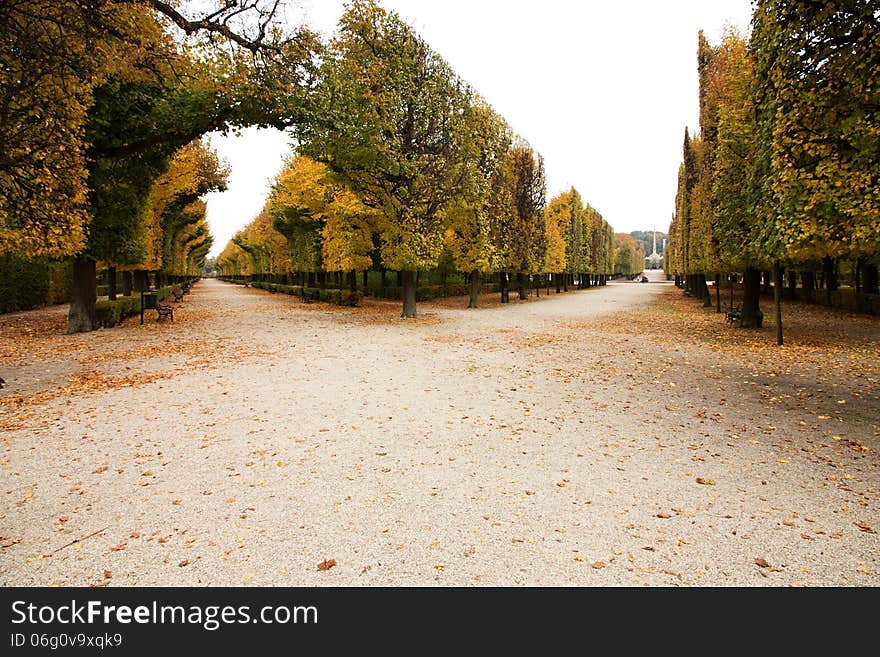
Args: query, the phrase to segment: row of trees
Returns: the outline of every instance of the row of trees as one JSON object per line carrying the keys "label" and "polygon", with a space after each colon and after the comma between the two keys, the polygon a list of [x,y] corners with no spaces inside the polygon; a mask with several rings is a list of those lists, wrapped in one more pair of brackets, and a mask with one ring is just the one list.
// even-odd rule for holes
{"label": "row of trees", "polygon": [[[498,272],[516,275],[521,296],[525,296],[525,279],[530,274],[554,273],[562,281],[581,274],[609,275],[614,271],[614,237],[611,228],[573,189],[547,203],[543,159],[418,36],[396,13],[386,11],[370,0],[354,0],[343,15],[337,34],[324,51],[318,81],[308,101],[309,116],[292,127],[298,143],[295,154],[278,177],[263,213],[230,241],[217,263],[222,274],[348,271],[352,282],[356,272],[378,267],[401,272],[404,317],[416,316],[416,272],[434,269],[445,259],[470,276],[472,308],[484,276]],[[503,301],[508,301],[507,275],[501,277]]]}
{"label": "row of trees", "polygon": [[200,195],[223,187],[224,172],[198,139],[207,132],[248,125],[287,126],[301,117],[302,97],[314,68],[315,38],[309,31],[286,29],[284,3],[277,0],[241,0],[218,3],[190,16],[182,5],[154,0],[11,0],[0,5],[0,100],[4,109],[0,124],[0,252],[32,257],[73,258],[73,284],[68,333],[95,329],[96,264],[115,270],[160,271],[169,275],[192,275],[211,246]]}
{"label": "row of trees", "polygon": [[857,291],[876,293],[880,233],[880,89],[876,72],[880,69],[880,24],[876,2],[869,0],[833,0],[820,5],[804,0],[757,0],[749,42],[731,31],[714,47],[700,33],[698,49],[700,92],[700,132],[693,137],[686,131],[666,267],[710,305],[706,276],[742,272],[744,283],[742,327],[761,326],[759,302],[761,270],[773,271],[779,345],[783,341],[779,299],[786,270],[791,284],[798,273],[808,292],[815,286],[815,271],[821,271],[828,290],[837,288],[836,261],[852,259]]}

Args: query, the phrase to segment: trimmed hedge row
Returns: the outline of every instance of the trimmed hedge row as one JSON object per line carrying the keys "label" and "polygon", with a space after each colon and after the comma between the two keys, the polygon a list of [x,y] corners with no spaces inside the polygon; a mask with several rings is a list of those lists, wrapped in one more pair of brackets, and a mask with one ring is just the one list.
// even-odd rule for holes
{"label": "trimmed hedge row", "polygon": [[[139,314],[140,310],[140,293],[134,293],[129,297],[119,297],[114,301],[104,300],[96,302],[96,313],[98,325],[103,328],[111,328],[117,325],[126,318]],[[162,301],[171,296],[173,291],[181,292],[181,285],[173,285],[160,288],[158,292],[158,300]]]}
{"label": "trimmed hedge row", "polygon": [[[466,284],[452,284],[444,286],[422,286],[416,290],[416,297],[417,301],[425,301],[437,298],[453,297],[458,296],[470,296],[470,285]],[[403,287],[388,287],[375,289],[373,294],[377,297],[386,299],[403,300]],[[487,294],[500,292],[500,285],[493,283],[490,283],[481,285],[480,294]]]}
{"label": "trimmed hedge row", "polygon": [[[340,306],[354,307],[358,307],[362,306],[363,298],[363,293],[359,291],[332,289],[305,288],[305,292],[312,295],[321,301]],[[303,296],[303,286],[292,286],[263,282],[252,282],[252,287],[265,290],[271,293],[280,293],[292,296]]]}
{"label": "trimmed hedge row", "polygon": [[[338,305],[358,307],[362,305],[363,291],[353,292],[347,290],[311,288],[305,287],[306,291],[322,301]],[[449,284],[444,286],[423,286],[417,289],[416,294],[417,301],[427,301],[432,299],[459,296],[468,296],[470,292],[470,284]],[[291,286],[259,281],[252,281],[250,286],[274,293],[282,293],[294,296],[303,296],[303,286]],[[375,288],[370,290],[372,296],[385,299],[398,300],[403,300],[403,287],[389,286],[384,288]],[[488,283],[481,286],[480,294],[500,293],[500,285],[496,283]],[[245,285],[248,281],[223,279],[236,284]]]}
{"label": "trimmed hedge row", "polygon": [[51,305],[69,301],[71,285],[72,269],[69,261],[57,261],[42,257],[28,258],[10,254],[5,254],[0,257],[0,313],[28,310],[47,305]]}

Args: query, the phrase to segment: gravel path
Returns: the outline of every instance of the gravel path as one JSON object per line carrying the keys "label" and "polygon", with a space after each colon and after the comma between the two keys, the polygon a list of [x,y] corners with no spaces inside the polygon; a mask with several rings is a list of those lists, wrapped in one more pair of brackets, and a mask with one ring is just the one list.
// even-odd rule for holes
{"label": "gravel path", "polygon": [[[880,461],[880,410],[876,320],[853,321],[858,333],[848,349],[810,343],[780,360],[769,351],[730,351],[689,332],[679,292],[668,285],[626,283],[475,311],[458,310],[451,301],[420,305],[420,319],[400,321],[398,304],[372,302],[362,309],[340,309],[205,280],[175,310],[176,325],[128,322],[121,328],[79,336],[60,336],[64,315],[55,309],[0,318],[0,372],[9,386],[0,392],[0,585],[880,585]],[[318,563],[333,559],[336,566],[318,571]]]}

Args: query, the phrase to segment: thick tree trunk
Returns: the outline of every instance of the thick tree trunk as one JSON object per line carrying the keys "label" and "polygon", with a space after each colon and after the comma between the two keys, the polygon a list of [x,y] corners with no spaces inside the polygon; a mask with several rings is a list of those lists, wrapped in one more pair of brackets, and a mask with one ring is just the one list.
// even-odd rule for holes
{"label": "thick tree trunk", "polygon": [[708,288],[707,280],[704,274],[699,274],[700,295],[702,299],[704,307],[708,308],[712,306],[711,294]]}
{"label": "thick tree trunk", "polygon": [[742,307],[741,327],[746,328],[761,328],[763,323],[763,314],[760,308],[761,278],[761,272],[753,268],[748,268],[744,273],[743,277],[744,293]]}
{"label": "thick tree trunk", "polygon": [[470,295],[468,308],[478,308],[478,299],[481,281],[480,271],[475,270],[470,273]]}
{"label": "thick tree trunk", "polygon": [[783,281],[783,269],[781,265],[777,263],[774,268],[774,296],[777,346],[783,346],[783,332],[781,304]]}
{"label": "thick tree trunk", "polygon": [[721,300],[720,296],[721,288],[721,278],[720,274],[716,274],[715,277],[716,306],[716,312],[721,314]]}
{"label": "thick tree trunk", "polygon": [[880,293],[878,289],[878,265],[873,263],[866,263],[863,268],[864,274],[864,283],[863,287],[866,294],[876,294]]}
{"label": "thick tree trunk", "polygon": [[400,271],[403,290],[403,307],[402,318],[416,318],[416,288],[415,284],[416,274],[414,271]]}
{"label": "thick tree trunk", "polygon": [[526,275],[521,272],[517,274],[517,281],[519,297],[520,300],[527,300],[526,285]]}
{"label": "thick tree trunk", "polygon": [[815,274],[811,271],[801,273],[801,283],[804,293],[804,300],[810,303],[814,303],[815,285],[816,287]]}
{"label": "thick tree trunk", "polygon": [[66,334],[94,331],[97,327],[97,323],[95,306],[97,298],[96,289],[97,285],[96,274],[96,261],[83,257],[76,257],[73,264],[73,277],[71,293],[71,300]]}
{"label": "thick tree trunk", "polygon": [[502,272],[500,276],[501,298],[501,303],[505,304],[509,303],[509,277],[507,272]]}
{"label": "thick tree trunk", "polygon": [[132,293],[132,272],[127,270],[122,272],[122,280],[123,296],[130,297]]}
{"label": "thick tree trunk", "polygon": [[148,290],[148,279],[147,272],[143,270],[134,270],[133,275],[134,291],[139,292]]}
{"label": "thick tree trunk", "polygon": [[117,297],[117,272],[116,267],[108,267],[107,273],[108,283],[108,300],[116,301]]}
{"label": "thick tree trunk", "polygon": [[797,272],[790,269],[787,273],[787,290],[788,298],[793,301],[796,300]]}
{"label": "thick tree trunk", "polygon": [[823,268],[823,277],[825,281],[825,302],[827,306],[832,306],[832,293],[838,289],[838,283],[836,273],[836,262],[834,258],[829,257],[825,257],[822,262]]}
{"label": "thick tree trunk", "polygon": [[353,292],[357,290],[357,271],[352,271],[348,273],[348,282],[349,290]]}

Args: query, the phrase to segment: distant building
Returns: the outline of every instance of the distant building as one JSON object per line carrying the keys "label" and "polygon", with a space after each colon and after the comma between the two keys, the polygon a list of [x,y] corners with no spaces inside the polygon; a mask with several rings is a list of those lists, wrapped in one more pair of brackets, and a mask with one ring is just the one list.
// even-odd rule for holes
{"label": "distant building", "polygon": [[662,269],[663,261],[663,256],[657,253],[656,231],[654,231],[653,240],[653,249],[651,254],[645,258],[645,270],[657,270]]}

